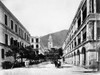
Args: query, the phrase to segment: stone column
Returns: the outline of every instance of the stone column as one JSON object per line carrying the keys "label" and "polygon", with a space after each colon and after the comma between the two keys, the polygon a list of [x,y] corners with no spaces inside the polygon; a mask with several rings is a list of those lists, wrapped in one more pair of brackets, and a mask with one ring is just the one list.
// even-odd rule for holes
{"label": "stone column", "polygon": [[73,64],[73,55],[71,58],[71,64]]}
{"label": "stone column", "polygon": [[77,59],[78,57],[77,61],[77,65],[80,66],[80,55],[77,55]]}
{"label": "stone column", "polygon": [[86,34],[87,38],[86,40],[88,41],[89,39],[89,32],[90,34],[89,29],[89,24],[87,24],[86,27],[86,32],[87,36]]}
{"label": "stone column", "polygon": [[83,65],[84,54],[81,53],[80,56],[80,66],[84,66]]}
{"label": "stone column", "polygon": [[81,25],[83,21],[83,13],[82,15],[83,11],[81,9]]}
{"label": "stone column", "polygon": [[67,62],[69,63],[70,59],[69,61],[69,57],[68,56]]}
{"label": "stone column", "polygon": [[90,7],[89,1],[91,0],[87,0],[87,15],[89,15],[89,9],[90,11],[89,5]]}
{"label": "stone column", "polygon": [[94,22],[94,40],[98,39],[97,38],[97,24],[98,23]]}
{"label": "stone column", "polygon": [[96,0],[94,0],[94,13],[96,13]]}
{"label": "stone column", "polygon": [[74,65],[76,65],[76,54],[74,57]]}
{"label": "stone column", "polygon": [[70,64],[72,64],[72,57],[70,57]]}
{"label": "stone column", "polygon": [[10,37],[8,35],[8,45],[10,45]]}
{"label": "stone column", "polygon": [[74,63],[74,55],[73,57],[73,65]]}
{"label": "stone column", "polygon": [[83,42],[83,32],[81,30],[81,42]]}
{"label": "stone column", "polygon": [[72,57],[72,55],[71,57],[70,61],[71,59],[71,65],[73,60]]}
{"label": "stone column", "polygon": [[76,65],[78,65],[78,55],[76,55]]}
{"label": "stone column", "polygon": [[70,61],[71,57],[69,57],[69,64],[71,64],[71,59]]}

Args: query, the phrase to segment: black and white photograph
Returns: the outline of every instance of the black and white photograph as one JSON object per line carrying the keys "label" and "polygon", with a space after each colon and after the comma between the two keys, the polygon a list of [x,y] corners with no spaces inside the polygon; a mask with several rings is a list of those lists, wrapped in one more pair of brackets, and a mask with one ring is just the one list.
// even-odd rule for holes
{"label": "black and white photograph", "polygon": [[0,75],[100,75],[100,0],[0,0]]}

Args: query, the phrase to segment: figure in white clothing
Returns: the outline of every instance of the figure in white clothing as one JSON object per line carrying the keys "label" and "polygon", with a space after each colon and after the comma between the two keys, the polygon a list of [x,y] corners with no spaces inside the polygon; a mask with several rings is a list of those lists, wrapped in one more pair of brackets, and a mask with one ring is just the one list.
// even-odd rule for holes
{"label": "figure in white clothing", "polygon": [[25,60],[25,67],[29,67],[29,60]]}

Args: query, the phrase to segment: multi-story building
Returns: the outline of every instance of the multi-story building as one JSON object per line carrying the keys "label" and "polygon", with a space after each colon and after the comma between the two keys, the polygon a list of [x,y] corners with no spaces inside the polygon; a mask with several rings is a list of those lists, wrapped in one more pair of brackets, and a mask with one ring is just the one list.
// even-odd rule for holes
{"label": "multi-story building", "polygon": [[36,50],[36,54],[38,54],[40,50],[40,37],[35,36],[37,37],[32,37],[31,40],[31,45],[34,50]]}
{"label": "multi-story building", "polygon": [[83,66],[87,66],[91,65],[93,61],[100,61],[100,0],[82,0],[80,4],[78,9],[74,18],[67,34],[69,36],[67,36],[62,48],[65,50],[63,51],[64,53],[63,57],[65,58],[65,62],[76,65]]}
{"label": "multi-story building", "polygon": [[30,34],[29,33],[25,28],[13,14],[6,8],[4,4],[0,1],[0,67],[1,65],[1,64],[3,61],[8,60],[12,62],[14,61],[13,58],[14,57],[7,57],[6,55],[6,51],[7,53],[10,49],[11,50],[10,46],[15,46],[13,45],[20,47],[21,46],[25,47],[29,45],[30,45]]}

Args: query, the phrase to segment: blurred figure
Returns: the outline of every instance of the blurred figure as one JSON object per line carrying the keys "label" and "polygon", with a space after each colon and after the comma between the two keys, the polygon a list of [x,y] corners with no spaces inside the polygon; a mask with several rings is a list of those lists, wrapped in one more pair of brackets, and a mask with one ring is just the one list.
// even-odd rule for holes
{"label": "blurred figure", "polygon": [[57,60],[54,61],[55,67],[57,67]]}
{"label": "blurred figure", "polygon": [[29,67],[29,60],[25,60],[25,67]]}

